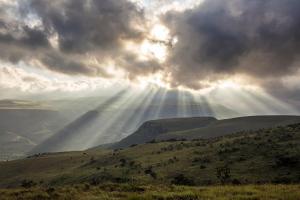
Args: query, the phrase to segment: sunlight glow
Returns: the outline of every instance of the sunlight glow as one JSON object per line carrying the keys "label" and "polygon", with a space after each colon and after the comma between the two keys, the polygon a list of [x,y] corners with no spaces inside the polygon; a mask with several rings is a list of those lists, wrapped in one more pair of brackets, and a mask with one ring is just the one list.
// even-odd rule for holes
{"label": "sunlight glow", "polygon": [[167,47],[163,44],[155,42],[152,42],[148,40],[145,40],[141,45],[140,50],[140,54],[141,52],[142,57],[150,58],[153,57],[157,59],[157,60],[161,62],[165,61],[165,60],[167,56]]}
{"label": "sunlight glow", "polygon": [[144,89],[150,86],[159,87],[163,88],[170,89],[170,85],[166,82],[164,80],[164,74],[159,72],[157,73],[156,73],[146,77],[139,77],[137,80],[137,84],[140,88]]}
{"label": "sunlight glow", "polygon": [[221,81],[217,83],[218,87],[223,89],[230,88],[238,88],[242,87],[242,86],[232,80],[223,80],[225,81]]}
{"label": "sunlight glow", "polygon": [[165,45],[158,42],[154,42],[146,39],[141,43],[128,42],[124,42],[124,46],[125,50],[129,51],[136,55],[139,60],[144,61],[155,59],[162,63],[163,62],[164,62],[167,56],[167,48]]}
{"label": "sunlight glow", "polygon": [[142,42],[138,43],[131,41],[124,41],[124,46],[125,50],[129,51],[135,54],[139,59],[143,61],[148,60],[155,59],[162,63],[166,60],[168,53],[168,47],[167,43],[169,42],[170,38],[170,33],[168,29],[164,26],[158,23],[159,24],[155,24],[148,34],[148,38],[144,39]]}
{"label": "sunlight glow", "polygon": [[160,24],[158,24],[154,25],[154,26],[150,32],[150,36],[154,39],[162,41],[166,41],[169,40],[170,36],[170,33],[168,29],[164,26]]}

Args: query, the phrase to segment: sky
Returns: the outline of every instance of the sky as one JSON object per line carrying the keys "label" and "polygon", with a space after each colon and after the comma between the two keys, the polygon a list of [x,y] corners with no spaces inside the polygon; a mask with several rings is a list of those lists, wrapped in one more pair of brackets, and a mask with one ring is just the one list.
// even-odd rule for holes
{"label": "sky", "polygon": [[249,101],[248,106],[254,106],[270,110],[284,107],[285,113],[298,112],[300,107],[300,12],[300,0],[197,0],[46,0],[0,0],[0,98],[24,98],[41,96],[58,98],[64,95],[75,96],[96,95],[111,88],[128,88],[139,89],[146,92],[153,88],[169,90],[187,91],[192,94],[206,96],[217,101],[227,102],[231,106],[241,102]]}

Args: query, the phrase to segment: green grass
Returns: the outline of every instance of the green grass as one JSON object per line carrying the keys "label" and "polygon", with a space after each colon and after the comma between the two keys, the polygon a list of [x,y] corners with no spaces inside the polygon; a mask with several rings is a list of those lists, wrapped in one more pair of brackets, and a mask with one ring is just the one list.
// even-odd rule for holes
{"label": "green grass", "polygon": [[80,185],[61,187],[56,187],[46,188],[36,187],[29,189],[4,189],[0,190],[0,194],[1,200],[21,199],[24,200],[32,200],[36,199],[41,200],[55,199],[59,200],[76,199],[120,200],[124,199],[135,200],[198,200],[216,200],[214,199],[223,200],[296,200],[300,198],[300,185],[262,185],[232,186],[221,186],[201,187],[167,186],[153,186],[149,185],[145,186],[136,186],[125,184],[110,184],[95,186],[91,186],[87,184]]}
{"label": "green grass", "polygon": [[[192,185],[196,186],[224,184],[241,184],[245,185],[252,184],[300,184],[300,124],[295,125],[237,134],[208,140],[165,142],[143,144],[124,149],[114,150],[95,149],[82,152],[69,152],[37,155],[26,159],[6,162],[0,162],[0,188],[11,188],[20,187],[24,180],[29,181],[40,187],[66,186],[67,185],[88,183],[94,185],[109,183],[124,183],[138,185],[169,185],[173,183],[183,185]],[[229,170],[229,176],[224,178],[224,169]],[[217,176],[219,170],[222,177]]]}

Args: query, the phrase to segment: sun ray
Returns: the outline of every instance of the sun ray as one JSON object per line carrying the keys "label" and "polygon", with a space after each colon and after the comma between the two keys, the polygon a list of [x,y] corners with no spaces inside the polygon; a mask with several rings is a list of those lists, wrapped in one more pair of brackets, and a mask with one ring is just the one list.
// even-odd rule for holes
{"label": "sun ray", "polygon": [[254,97],[247,92],[243,90],[239,89],[240,90],[233,89],[229,89],[227,95],[228,93],[228,98],[230,98],[232,102],[239,102],[235,104],[237,109],[242,111],[244,113],[248,113],[248,115],[252,115],[264,113],[268,113],[272,112],[272,111],[268,109],[266,105],[265,105],[260,102],[255,102]]}
{"label": "sun ray", "polygon": [[[107,119],[114,113],[110,111],[113,107],[115,107],[122,102],[126,101],[127,98],[131,95],[131,91],[125,91],[120,94],[121,95],[114,96],[106,101],[95,109],[89,112],[96,113],[94,118],[87,123],[84,124],[84,129],[83,127],[81,131],[77,130],[73,130],[75,131],[72,133],[72,139],[68,140],[66,145],[64,146],[70,149],[74,149],[79,148],[83,150],[91,146],[88,146],[89,140],[93,140],[94,134],[98,132],[100,127],[104,124]],[[82,140],[83,136],[86,139]],[[73,133],[77,133],[76,135]]]}
{"label": "sun ray", "polygon": [[215,114],[211,107],[211,106],[206,96],[198,94],[191,94],[193,99],[193,100],[196,104],[197,115],[200,116],[215,116]]}
{"label": "sun ray", "polygon": [[178,108],[178,115],[176,116],[181,117],[186,117],[187,112],[186,107],[185,101],[184,94],[185,91],[178,90],[177,92],[178,96],[177,106]]}
{"label": "sun ray", "polygon": [[140,100],[140,104],[137,104],[136,108],[133,113],[132,111],[131,117],[130,115],[126,115],[128,119],[127,118],[127,122],[126,126],[127,132],[123,132],[123,135],[118,135],[119,139],[118,137],[119,141],[122,138],[127,136],[136,130],[141,124],[150,119],[151,119],[151,116],[148,116],[144,114],[149,110],[149,106],[151,106],[151,105],[156,93],[157,93],[157,89],[153,88],[151,88],[149,93],[148,91],[141,102]]}
{"label": "sun ray", "polygon": [[167,93],[167,89],[163,88],[160,88],[159,96],[159,100],[157,104],[157,108],[154,114],[154,118],[157,119],[158,119],[162,117],[162,111],[164,104]]}
{"label": "sun ray", "polygon": [[[120,117],[124,113],[124,109],[119,109],[118,112],[115,112],[115,108],[114,111],[108,114],[110,115],[106,116],[105,115],[105,119],[102,119],[102,126],[97,129],[99,130],[95,130],[94,134],[90,138],[90,139],[85,141],[85,146],[86,148],[91,147],[97,144],[102,144],[106,142],[108,142],[106,138],[110,135],[107,132],[108,129],[116,123],[118,123],[118,119],[121,120]],[[119,101],[118,104],[115,104],[116,108],[128,108],[129,105],[133,103],[133,102],[138,96],[136,92],[132,91],[121,100],[123,101]]]}
{"label": "sun ray", "polygon": [[[253,96],[255,99],[253,100],[260,102],[266,106],[269,110],[269,111],[273,111],[276,114],[280,114],[284,113],[285,114],[298,115],[299,113],[299,111],[291,106],[279,100],[264,92],[256,93],[252,92],[254,91],[249,91],[248,94]],[[272,104],[269,103],[272,102]]]}
{"label": "sun ray", "polygon": [[125,119],[119,125],[119,131],[121,133],[115,136],[115,140],[119,140],[127,136],[135,131],[141,123],[147,120],[142,116],[140,116],[140,113],[144,111],[144,109],[148,108],[148,103],[147,103],[151,97],[154,91],[156,91],[154,88],[150,89],[150,92],[145,92],[145,91],[139,96],[139,100],[134,102],[135,107],[130,109],[126,112],[124,112],[124,117],[119,117]]}
{"label": "sun ray", "polygon": [[64,151],[77,150],[84,149],[84,146],[82,142],[82,137],[89,137],[90,131],[94,126],[97,121],[102,117],[102,113],[98,111],[105,109],[121,99],[126,95],[127,91],[121,90],[122,91],[117,91],[112,94],[107,100],[103,102],[94,109],[91,110],[82,115],[75,120],[57,133],[46,140],[40,144],[35,148],[31,151],[34,153],[41,151],[45,152],[46,151],[52,152],[53,151]]}

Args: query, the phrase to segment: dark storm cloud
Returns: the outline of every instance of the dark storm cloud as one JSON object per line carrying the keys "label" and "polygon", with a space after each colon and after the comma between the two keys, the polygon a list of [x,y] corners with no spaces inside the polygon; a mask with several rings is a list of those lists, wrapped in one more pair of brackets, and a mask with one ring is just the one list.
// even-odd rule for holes
{"label": "dark storm cloud", "polygon": [[[22,30],[22,36],[20,37],[14,36],[14,33],[11,32],[7,33],[0,33],[0,43],[3,44],[7,44],[15,46],[23,47],[27,48],[32,49],[40,47],[48,47],[49,43],[47,36],[48,35],[45,35],[43,31],[38,30],[29,28],[28,26],[23,26],[21,32]],[[3,27],[7,27],[8,26],[4,24],[4,22],[3,21]],[[0,21],[0,25],[1,27],[1,23]]]}
{"label": "dark storm cloud", "polygon": [[39,52],[40,49],[46,49],[50,47],[48,39],[46,34],[42,31],[37,29],[33,29],[25,25],[21,24],[12,24],[8,22],[4,21],[0,21],[0,59],[14,63],[19,62],[17,61],[25,60],[29,57],[35,57],[37,56],[36,52]]}
{"label": "dark storm cloud", "polygon": [[46,53],[41,56],[40,60],[44,65],[44,66],[49,68],[55,71],[71,75],[82,75],[95,76],[99,76],[107,78],[111,77],[110,75],[106,73],[103,69],[91,65],[87,65],[79,61],[76,61],[76,59],[67,57],[55,52],[50,52],[52,53]]}
{"label": "dark storm cloud", "polygon": [[230,75],[239,74],[244,74],[249,75],[255,78],[276,77],[281,77],[293,73],[299,68],[297,64],[300,54],[300,1],[296,0],[250,0],[207,0],[199,6],[184,12],[177,12],[173,11],[166,14],[163,18],[164,23],[170,28],[172,34],[178,38],[178,42],[173,46],[169,60],[168,60],[174,84],[182,84],[189,87],[198,88],[204,86],[197,82],[204,80],[214,80],[223,78]]}
{"label": "dark storm cloud", "polygon": [[[109,60],[114,60],[117,66],[122,67],[129,72],[130,76],[134,77],[135,73],[140,74],[153,72],[148,69],[158,69],[158,62],[152,61],[139,62],[136,55],[130,53],[123,49],[123,41],[132,41],[139,42],[144,39],[144,34],[138,27],[143,27],[145,22],[143,11],[133,3],[127,0],[31,0],[29,1],[21,1],[18,5],[18,13],[24,21],[17,19],[12,20],[12,17],[0,10],[1,14],[0,23],[0,56],[2,60],[13,62],[37,60],[45,67],[51,70],[72,75],[84,74],[82,75],[109,77],[103,68],[95,64],[86,64],[89,56],[95,57],[100,64],[102,64]],[[57,48],[52,45],[55,37],[57,37]],[[27,25],[33,20],[37,20],[37,25]]]}
{"label": "dark storm cloud", "polygon": [[143,12],[138,9],[134,4],[125,0],[69,0],[65,1],[51,0],[33,0],[30,5],[30,8],[40,16],[46,29],[50,32],[54,31],[58,34],[60,47],[62,51],[71,52],[78,52],[80,53],[101,48],[101,50],[110,50],[119,46],[122,39],[141,39],[141,33],[133,27],[133,23],[142,23],[143,19]]}

